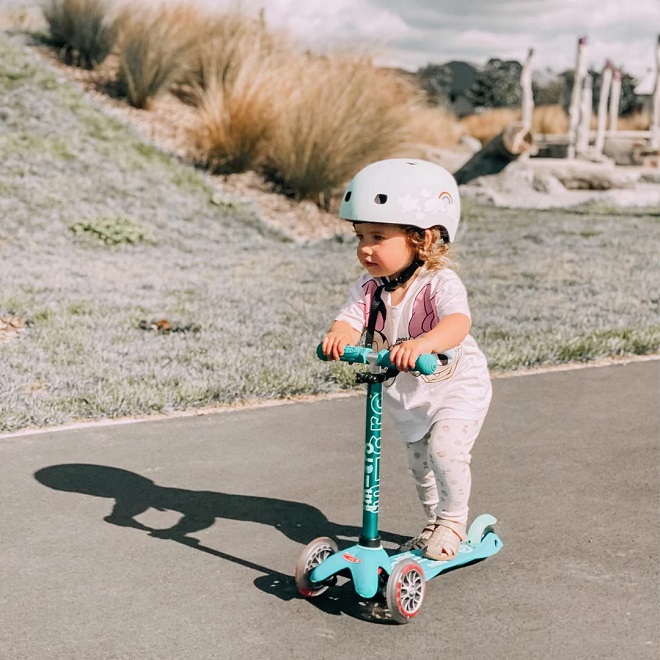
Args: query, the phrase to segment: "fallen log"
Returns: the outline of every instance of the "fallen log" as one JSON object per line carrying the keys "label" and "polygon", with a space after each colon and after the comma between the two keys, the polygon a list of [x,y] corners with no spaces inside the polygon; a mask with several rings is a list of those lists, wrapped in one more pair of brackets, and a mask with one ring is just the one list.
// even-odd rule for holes
{"label": "fallen log", "polygon": [[514,123],[499,134],[490,141],[455,173],[454,177],[460,186],[476,178],[497,173],[501,171],[511,162],[515,160],[522,154],[530,151],[533,146],[533,137],[528,127],[520,123]]}

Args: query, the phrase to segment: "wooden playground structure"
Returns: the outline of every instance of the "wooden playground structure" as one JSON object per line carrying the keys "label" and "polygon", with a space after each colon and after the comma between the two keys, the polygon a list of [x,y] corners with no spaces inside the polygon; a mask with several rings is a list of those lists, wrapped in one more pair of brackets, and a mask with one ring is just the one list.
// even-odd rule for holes
{"label": "wooden playground structure", "polygon": [[[660,38],[659,34],[655,52],[655,79],[651,102],[651,118],[649,131],[617,131],[621,89],[621,71],[607,61],[603,69],[595,132],[591,127],[593,112],[593,81],[587,70],[587,37],[580,37],[578,41],[575,73],[569,110],[569,127],[567,134],[540,135],[532,133],[532,116],[534,108],[532,85],[533,48],[529,50],[521,72],[522,101],[521,106],[521,121],[513,123],[488,143],[454,174],[460,186],[479,177],[498,173],[518,157],[527,158],[543,150],[552,158],[564,158],[569,169],[579,171],[582,166],[590,171],[599,164],[608,171],[617,163],[605,154],[606,141],[622,142],[631,164],[636,164],[644,168],[660,168]],[[597,172],[598,177],[608,176],[602,172]]]}
{"label": "wooden playground structure", "polygon": [[[593,100],[593,81],[587,70],[587,37],[578,38],[575,74],[569,110],[569,128],[567,134],[558,138],[566,147],[566,158],[580,158],[597,162],[603,160],[603,153],[606,139],[630,140],[631,149],[637,149],[640,164],[652,167],[660,167],[660,36],[659,34],[655,51],[655,80],[651,103],[651,119],[649,131],[617,131],[621,87],[621,69],[615,68],[608,59],[603,67],[597,114],[597,127],[594,132],[591,128]],[[527,121],[527,125],[531,127],[531,114],[533,107],[531,80],[531,62],[533,54],[531,50],[524,67],[521,81],[523,92],[523,122]]]}

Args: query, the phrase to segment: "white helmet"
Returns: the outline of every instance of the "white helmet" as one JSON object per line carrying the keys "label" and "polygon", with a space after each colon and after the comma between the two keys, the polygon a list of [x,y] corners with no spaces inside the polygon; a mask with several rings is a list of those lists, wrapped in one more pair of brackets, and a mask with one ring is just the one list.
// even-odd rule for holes
{"label": "white helmet", "polygon": [[441,166],[423,160],[402,158],[377,161],[367,166],[357,173],[347,188],[339,212],[340,218],[350,221],[411,225],[423,229],[439,226],[444,229],[443,238],[447,241],[454,242],[460,218],[460,201],[457,184],[452,175]]}

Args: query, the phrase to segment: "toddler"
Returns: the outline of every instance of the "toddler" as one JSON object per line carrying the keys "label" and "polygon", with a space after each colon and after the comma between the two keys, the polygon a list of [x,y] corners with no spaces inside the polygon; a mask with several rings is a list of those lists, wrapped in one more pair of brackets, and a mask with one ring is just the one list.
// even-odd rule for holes
{"label": "toddler", "polygon": [[[366,271],[351,287],[347,299],[321,345],[328,359],[339,360],[346,345],[356,345],[366,332],[365,344],[377,351],[389,347],[391,360],[400,373],[384,383],[385,405],[406,444],[409,465],[427,520],[420,534],[400,546],[399,551],[421,548],[431,560],[452,560],[466,534],[471,479],[470,452],[487,413],[491,397],[491,385],[485,358],[469,333],[471,320],[465,287],[450,265],[447,255],[449,243],[455,239],[460,217],[460,203],[456,181],[443,167],[418,159],[390,159],[376,162],[362,169],[347,187],[340,209],[340,217],[353,223],[358,242],[357,257]],[[448,364],[440,362],[434,374],[425,376],[413,371],[417,357],[425,353],[441,353],[456,348],[455,360]]]}

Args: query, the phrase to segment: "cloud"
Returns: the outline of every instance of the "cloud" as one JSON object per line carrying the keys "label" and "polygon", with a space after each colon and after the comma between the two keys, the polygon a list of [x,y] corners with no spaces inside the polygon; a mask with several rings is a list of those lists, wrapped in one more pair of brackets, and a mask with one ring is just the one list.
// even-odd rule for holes
{"label": "cloud", "polygon": [[577,38],[588,35],[588,64],[598,70],[608,58],[637,77],[642,77],[654,64],[655,45],[660,27],[660,0],[541,0],[408,0],[404,4],[398,0],[308,0],[304,3],[285,0],[243,0],[238,6],[235,0],[197,0],[217,8],[240,7],[255,13],[264,6],[266,20],[272,27],[283,28],[304,45],[321,51],[342,48],[351,52],[370,53],[380,63],[414,70],[429,63],[441,63],[458,58],[481,65],[493,57],[523,61],[529,48],[535,49],[535,68],[558,71],[574,68]]}
{"label": "cloud", "polygon": [[[405,50],[408,63],[421,65],[429,61],[441,62],[450,59],[464,59],[481,64],[493,57],[523,61],[529,48],[534,48],[536,66],[560,71],[574,67],[577,38],[588,35],[587,57],[591,67],[600,68],[608,58],[629,72],[641,75],[654,64],[654,49],[660,27],[660,2],[656,0],[635,0],[634,8],[618,0],[556,0],[495,2],[491,0],[463,1],[449,0],[442,3],[431,1],[410,2],[401,6],[400,14],[414,32],[390,44],[400,53]],[[396,6],[400,3],[372,1],[379,5]]]}

